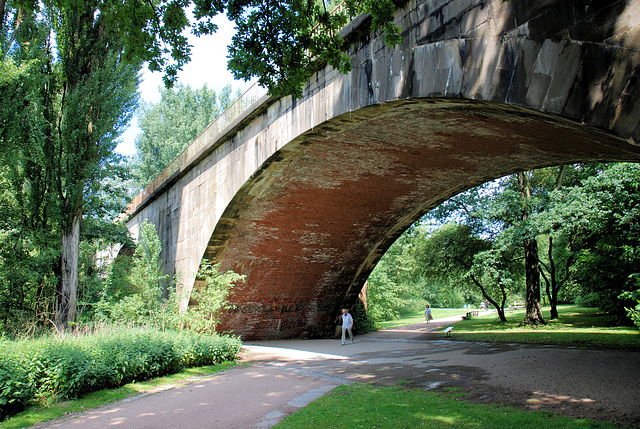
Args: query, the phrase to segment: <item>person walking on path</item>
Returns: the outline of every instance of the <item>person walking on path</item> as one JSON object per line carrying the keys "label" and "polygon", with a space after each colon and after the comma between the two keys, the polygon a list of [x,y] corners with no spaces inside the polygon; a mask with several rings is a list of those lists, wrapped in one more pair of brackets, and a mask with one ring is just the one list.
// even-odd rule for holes
{"label": "person walking on path", "polygon": [[342,309],[342,340],[341,345],[344,346],[346,341],[346,331],[349,335],[351,344],[353,344],[353,335],[352,331],[353,323],[353,317],[349,314],[347,309]]}
{"label": "person walking on path", "polygon": [[427,303],[425,310],[425,320],[428,325],[433,318],[431,312],[430,306]]}

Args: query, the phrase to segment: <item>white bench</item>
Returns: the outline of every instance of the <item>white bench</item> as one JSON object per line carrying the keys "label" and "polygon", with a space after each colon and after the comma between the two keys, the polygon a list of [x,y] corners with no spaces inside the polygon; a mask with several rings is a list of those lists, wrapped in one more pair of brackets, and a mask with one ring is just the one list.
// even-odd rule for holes
{"label": "white bench", "polygon": [[452,326],[450,326],[446,328],[442,332],[447,334],[447,338],[450,338],[450,332],[455,328]]}

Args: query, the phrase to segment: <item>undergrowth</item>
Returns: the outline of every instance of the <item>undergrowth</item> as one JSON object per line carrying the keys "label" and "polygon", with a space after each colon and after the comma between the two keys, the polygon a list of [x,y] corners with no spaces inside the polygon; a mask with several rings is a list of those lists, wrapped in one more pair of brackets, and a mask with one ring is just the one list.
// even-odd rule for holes
{"label": "undergrowth", "polygon": [[241,342],[236,337],[204,335],[192,332],[161,331],[140,329],[112,328],[85,335],[53,335],[40,338],[15,341],[0,339],[0,421],[13,414],[20,411],[33,402],[43,403],[74,398],[81,394],[107,388],[118,387],[133,381],[139,381],[177,372],[185,368],[214,364],[227,360],[234,360],[240,350]]}

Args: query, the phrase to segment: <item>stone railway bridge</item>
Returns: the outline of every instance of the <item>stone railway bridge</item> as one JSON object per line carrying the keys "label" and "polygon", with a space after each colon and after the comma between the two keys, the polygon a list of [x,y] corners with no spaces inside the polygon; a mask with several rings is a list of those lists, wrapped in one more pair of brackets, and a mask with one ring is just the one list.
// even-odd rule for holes
{"label": "stone railway bridge", "polygon": [[200,260],[206,258],[247,276],[246,283],[236,286],[233,301],[237,308],[224,314],[222,330],[232,329],[245,338],[281,338],[332,335],[340,308],[352,306],[372,269],[391,244],[422,215],[455,194],[492,179],[521,170],[570,163],[596,161],[640,161],[640,80],[640,1],[535,0],[410,0],[396,11],[396,24],[403,29],[403,43],[394,49],[384,45],[379,34],[370,32],[367,16],[361,16],[343,30],[354,69],[345,76],[328,67],[318,71],[305,86],[303,99],[262,97],[224,130],[208,129],[130,205],[128,226],[135,238],[139,224],[147,219],[158,226],[167,273],[182,272],[185,291],[191,292]]}

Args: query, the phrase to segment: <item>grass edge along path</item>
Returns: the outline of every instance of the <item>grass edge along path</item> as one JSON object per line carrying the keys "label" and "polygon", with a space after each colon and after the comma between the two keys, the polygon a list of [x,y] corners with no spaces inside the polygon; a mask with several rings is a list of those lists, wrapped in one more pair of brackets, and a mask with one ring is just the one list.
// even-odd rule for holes
{"label": "grass edge along path", "polygon": [[189,368],[177,373],[144,381],[130,383],[115,389],[105,389],[89,393],[77,399],[32,406],[0,423],[0,429],[15,429],[28,427],[43,422],[60,418],[64,416],[104,406],[135,396],[154,393],[180,386],[190,384],[242,365],[236,361],[226,361],[213,365]]}
{"label": "grass edge along path", "polygon": [[419,389],[408,389],[397,386],[387,387],[364,384],[339,386],[311,404],[287,417],[279,424],[273,427],[279,429],[291,429],[315,427],[328,428],[387,428],[392,429],[409,428],[449,429],[453,428],[530,429],[547,429],[620,428],[618,424],[587,419],[577,419],[545,411],[528,411],[506,406],[480,404],[464,401],[464,393],[457,389],[450,389],[448,393],[425,392]]}

